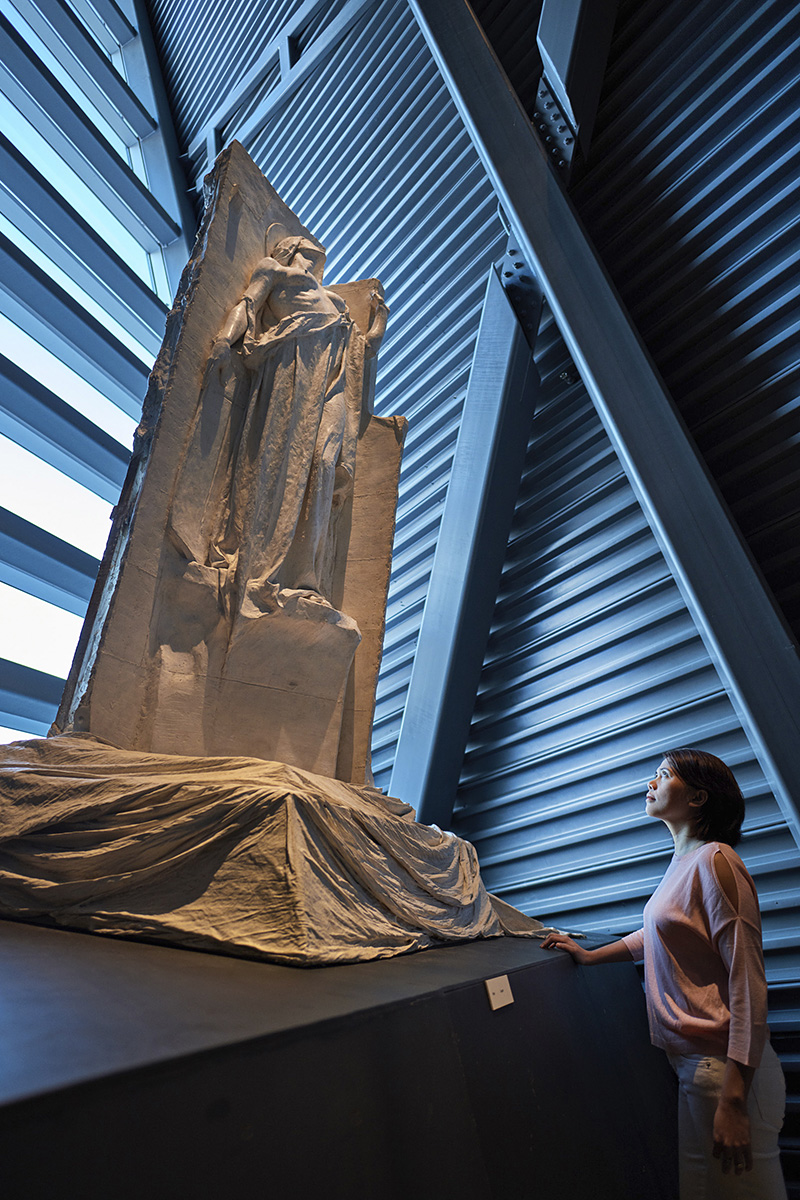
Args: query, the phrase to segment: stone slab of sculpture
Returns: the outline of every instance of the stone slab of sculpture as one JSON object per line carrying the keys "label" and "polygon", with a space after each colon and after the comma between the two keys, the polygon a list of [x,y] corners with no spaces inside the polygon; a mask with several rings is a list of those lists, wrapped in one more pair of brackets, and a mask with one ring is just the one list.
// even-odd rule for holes
{"label": "stone slab of sculpture", "polygon": [[54,730],[90,732],[129,749],[194,754],[254,754],[362,784],[369,775],[369,739],[380,656],[404,420],[371,415],[375,354],[386,324],[382,287],[376,279],[329,288],[321,283],[325,252],[274,191],[241,146],[234,142],[220,157],[208,181],[206,216],[168,321],[167,334],[150,380],[132,463]]}

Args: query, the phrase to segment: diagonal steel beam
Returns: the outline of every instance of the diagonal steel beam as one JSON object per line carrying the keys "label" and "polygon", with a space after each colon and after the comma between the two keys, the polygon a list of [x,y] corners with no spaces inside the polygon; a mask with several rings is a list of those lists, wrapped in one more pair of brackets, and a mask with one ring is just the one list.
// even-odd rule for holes
{"label": "diagonal steel beam", "polygon": [[539,377],[525,335],[493,269],[490,274],[464,406],[389,790],[417,808],[419,820],[444,826],[450,822],[523,467]]}
{"label": "diagonal steel beam", "polygon": [[644,346],[480,28],[466,0],[408,0],[530,266],[534,268],[553,315],[734,706],[790,828],[800,845],[800,794],[797,783],[797,748],[800,743],[800,660],[797,647]]}

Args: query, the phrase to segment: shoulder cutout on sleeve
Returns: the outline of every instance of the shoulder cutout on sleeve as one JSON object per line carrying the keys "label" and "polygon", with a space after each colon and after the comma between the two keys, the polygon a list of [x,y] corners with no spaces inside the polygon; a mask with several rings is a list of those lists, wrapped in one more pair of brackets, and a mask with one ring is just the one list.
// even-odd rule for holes
{"label": "shoulder cutout on sleeve", "polygon": [[713,860],[715,872],[720,885],[733,909],[738,912],[739,906],[739,900],[737,883],[732,868],[722,852],[717,849]]}

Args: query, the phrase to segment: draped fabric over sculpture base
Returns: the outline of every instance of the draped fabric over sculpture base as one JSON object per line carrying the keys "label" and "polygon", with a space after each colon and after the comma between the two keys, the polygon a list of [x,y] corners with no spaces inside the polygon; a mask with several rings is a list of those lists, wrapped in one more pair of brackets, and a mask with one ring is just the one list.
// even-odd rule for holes
{"label": "draped fabric over sculpture base", "polygon": [[370,960],[451,942],[512,933],[534,935],[543,925],[491,896],[482,885],[475,848],[452,834],[416,822],[412,808],[369,787],[357,787],[282,764],[251,758],[199,758],[121,750],[97,738],[75,734],[15,743],[4,748],[0,769],[0,914],[112,935],[137,936],[186,946],[298,965]]}

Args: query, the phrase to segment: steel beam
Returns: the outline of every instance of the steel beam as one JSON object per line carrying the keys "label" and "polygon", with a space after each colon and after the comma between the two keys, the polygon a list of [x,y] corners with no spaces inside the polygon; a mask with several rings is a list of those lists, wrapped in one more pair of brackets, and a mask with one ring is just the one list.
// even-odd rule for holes
{"label": "steel beam", "polygon": [[465,0],[408,0],[485,167],[528,263],[534,268],[555,319],[761,765],[790,828],[800,845],[800,793],[797,782],[797,748],[800,743],[800,659],[797,647],[646,350],[525,115]]}
{"label": "steel beam", "polygon": [[140,417],[148,370],[142,362],[9,240],[0,233],[0,308],[6,316],[52,352],[124,411],[134,418]]}
{"label": "steel beam", "polygon": [[0,506],[0,581],[81,617],[85,614],[99,566],[99,560]]}
{"label": "steel beam", "polygon": [[490,275],[446,498],[389,791],[417,808],[419,820],[444,826],[450,821],[526,451],[538,377],[526,337],[493,270]]}
{"label": "steel beam", "polygon": [[177,239],[180,228],[102,135],[78,105],[27,45],[6,18],[0,13],[0,89],[95,194],[142,245],[149,252]]}
{"label": "steel beam", "polygon": [[537,42],[547,82],[586,155],[595,119],[618,5],[616,0],[543,0],[537,36]]}
{"label": "steel beam", "polygon": [[4,356],[0,355],[0,432],[61,472],[111,503],[116,503],[124,480],[130,455],[123,445],[95,425]]}
{"label": "steel beam", "polygon": [[25,666],[0,658],[0,725],[41,736],[45,735],[54,718],[64,684],[63,680]]}

